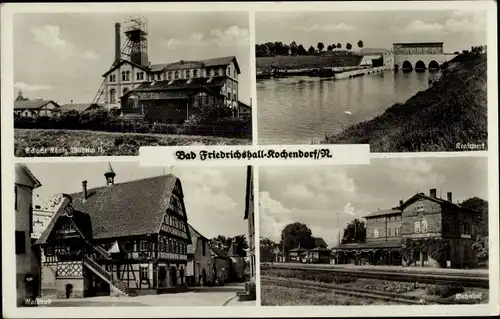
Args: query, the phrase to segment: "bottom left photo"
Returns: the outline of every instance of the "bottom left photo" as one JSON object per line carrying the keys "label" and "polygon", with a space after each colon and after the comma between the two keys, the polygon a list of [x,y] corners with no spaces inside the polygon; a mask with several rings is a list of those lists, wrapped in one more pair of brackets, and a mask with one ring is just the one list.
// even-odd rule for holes
{"label": "bottom left photo", "polygon": [[142,306],[256,306],[253,182],[253,167],[144,167],[135,162],[104,162],[51,162],[17,163],[15,170],[15,242],[17,303],[18,307],[41,306],[49,307]]}

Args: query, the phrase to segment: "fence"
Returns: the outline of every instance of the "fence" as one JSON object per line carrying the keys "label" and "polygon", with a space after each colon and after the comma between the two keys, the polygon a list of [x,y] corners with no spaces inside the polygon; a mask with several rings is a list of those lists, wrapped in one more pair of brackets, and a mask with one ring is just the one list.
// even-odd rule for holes
{"label": "fence", "polygon": [[214,125],[165,124],[157,124],[123,121],[101,122],[94,121],[90,122],[62,121],[57,119],[44,119],[40,120],[34,119],[14,119],[14,127],[20,129],[52,129],[85,130],[124,133],[161,134],[174,134],[193,135],[210,136],[234,138],[252,138],[252,133],[251,122],[235,119],[220,120]]}

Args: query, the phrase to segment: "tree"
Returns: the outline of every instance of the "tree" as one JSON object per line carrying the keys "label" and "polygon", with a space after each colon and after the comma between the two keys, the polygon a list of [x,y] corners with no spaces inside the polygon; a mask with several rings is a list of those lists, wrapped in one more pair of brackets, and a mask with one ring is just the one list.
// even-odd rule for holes
{"label": "tree", "polygon": [[476,241],[472,246],[473,251],[475,252],[478,259],[482,261],[484,261],[488,259],[489,255],[489,238],[487,237],[477,236]]}
{"label": "tree", "polygon": [[351,50],[352,49],[352,45],[349,43],[346,44],[346,49],[349,50]]}
{"label": "tree", "polygon": [[297,55],[298,47],[298,46],[294,40],[290,45],[290,51],[291,55]]}
{"label": "tree", "polygon": [[245,235],[238,235],[232,238],[232,242],[234,246],[235,252],[238,256],[242,257],[246,257],[246,249],[250,248],[249,247],[247,240]]}
{"label": "tree", "polygon": [[332,51],[333,49],[332,45],[328,45],[327,47],[327,51]]}
{"label": "tree", "polygon": [[479,216],[478,220],[479,228],[479,233],[483,235],[488,235],[488,202],[478,197],[474,197],[467,199],[460,204],[460,206],[474,211],[478,212]]}
{"label": "tree", "polygon": [[260,240],[260,261],[263,262],[270,262],[274,261],[274,254],[275,250],[279,247],[278,243],[275,242],[268,238],[264,238]]}
{"label": "tree", "polygon": [[364,44],[362,40],[359,40],[357,44],[360,49],[363,48]]}
{"label": "tree", "polygon": [[280,245],[281,251],[283,248],[286,256],[290,250],[298,247],[299,245],[307,249],[311,249],[314,248],[314,241],[312,237],[312,233],[310,229],[304,224],[299,222],[295,222],[287,225],[282,231]]}
{"label": "tree", "polygon": [[341,43],[337,43],[337,46],[335,46],[339,49],[343,48],[342,47]]}
{"label": "tree", "polygon": [[346,227],[344,231],[343,237],[341,241],[342,243],[353,242],[364,242],[366,239],[366,227],[364,222],[357,219],[355,219],[349,223]]}
{"label": "tree", "polygon": [[302,44],[301,43],[298,47],[297,52],[298,55],[306,55],[307,53],[307,52]]}
{"label": "tree", "polygon": [[222,250],[226,252],[228,251],[232,241],[232,238],[230,237],[226,237],[222,235],[217,235],[219,236],[215,237],[212,239],[211,240],[212,245],[216,248]]}
{"label": "tree", "polygon": [[311,45],[308,50],[308,53],[312,55],[313,53],[314,55],[315,49],[312,45]]}
{"label": "tree", "polygon": [[318,42],[317,47],[319,51],[322,51],[324,48],[324,44],[322,42]]}

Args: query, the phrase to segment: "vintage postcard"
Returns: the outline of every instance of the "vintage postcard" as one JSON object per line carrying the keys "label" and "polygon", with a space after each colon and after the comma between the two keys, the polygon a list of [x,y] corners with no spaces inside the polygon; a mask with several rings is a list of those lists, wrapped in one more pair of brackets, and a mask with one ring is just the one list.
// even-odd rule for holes
{"label": "vintage postcard", "polygon": [[15,164],[15,195],[16,229],[15,233],[17,302],[19,307],[77,307],[178,306],[210,306],[255,305],[255,265],[253,228],[252,167],[210,168],[154,167],[142,168],[136,163],[122,162],[114,163],[109,162],[75,163],[43,163]]}
{"label": "vintage postcard", "polygon": [[255,12],[255,46],[258,112],[258,139],[260,144],[370,144],[371,152],[463,151],[486,150],[488,145],[487,96],[487,11],[475,10],[421,11],[407,10],[403,11],[291,12]]}
{"label": "vintage postcard", "polygon": [[14,84],[15,95],[14,99],[15,155],[19,157],[102,156],[137,155],[139,146],[160,145],[243,145],[252,143],[252,125],[251,121],[248,12],[150,12],[131,16],[124,13],[40,13],[15,14],[13,18]]}
{"label": "vintage postcard", "polygon": [[487,304],[489,300],[489,251],[487,158],[454,158],[374,159],[370,165],[344,167],[340,166],[319,166],[300,169],[259,167],[261,292],[262,305],[276,306],[297,305],[388,305]]}

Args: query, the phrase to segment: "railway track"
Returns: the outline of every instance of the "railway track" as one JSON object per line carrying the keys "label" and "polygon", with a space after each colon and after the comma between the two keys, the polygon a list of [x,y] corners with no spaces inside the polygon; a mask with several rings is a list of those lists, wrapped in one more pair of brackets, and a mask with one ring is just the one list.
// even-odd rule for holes
{"label": "railway track", "polygon": [[369,291],[365,290],[341,287],[336,285],[320,283],[314,283],[305,282],[293,279],[284,279],[273,277],[261,276],[260,280],[262,285],[266,284],[289,288],[292,288],[308,290],[313,290],[316,292],[332,293],[334,294],[345,295],[362,298],[381,300],[394,302],[399,304],[418,305],[426,304],[427,302],[416,296],[406,296],[401,294],[377,291]]}
{"label": "railway track", "polygon": [[466,275],[462,274],[452,274],[448,273],[444,274],[434,274],[419,272],[408,272],[381,270],[357,269],[319,267],[300,265],[292,265],[281,264],[277,265],[273,265],[270,269],[282,269],[299,270],[315,272],[324,272],[333,273],[336,275],[372,279],[397,281],[408,282],[415,282],[431,284],[456,284],[466,287],[489,288],[489,278],[486,276],[478,274],[470,274]]}

